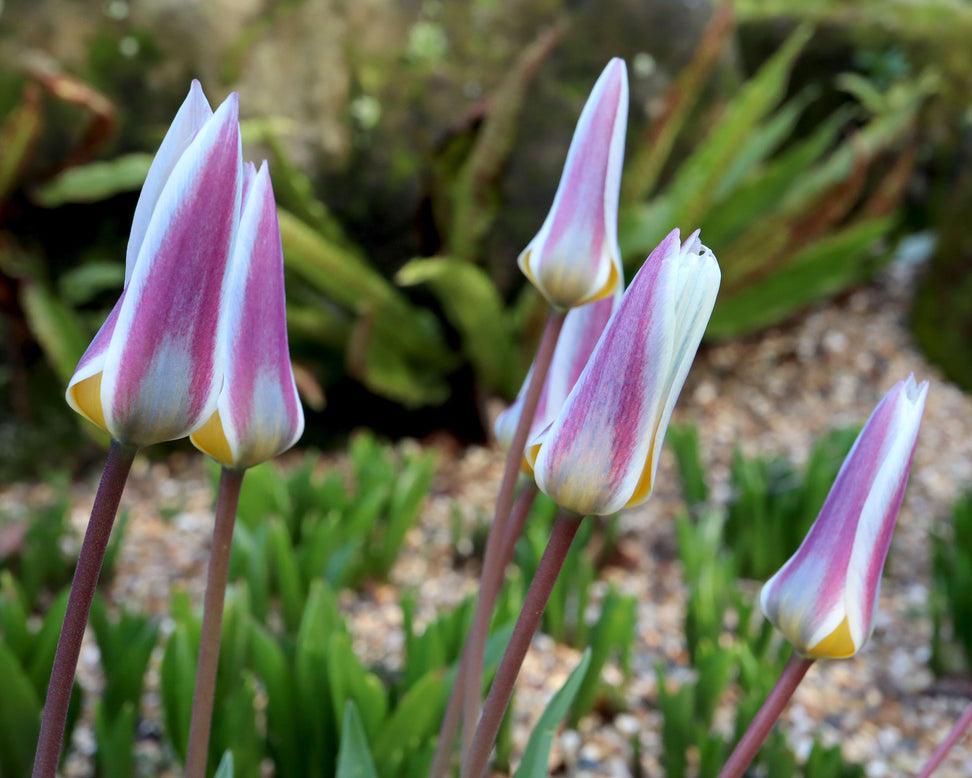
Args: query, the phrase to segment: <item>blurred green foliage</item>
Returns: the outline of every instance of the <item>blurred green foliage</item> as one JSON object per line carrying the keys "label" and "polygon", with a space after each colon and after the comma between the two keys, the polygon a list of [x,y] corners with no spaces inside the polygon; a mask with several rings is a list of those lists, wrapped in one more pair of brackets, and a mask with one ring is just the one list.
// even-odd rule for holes
{"label": "blurred green foliage", "polygon": [[[858,433],[857,429],[836,429],[816,441],[803,468],[799,470],[788,459],[778,456],[745,457],[738,449],[733,453],[730,471],[730,493],[723,522],[718,531],[733,559],[733,570],[725,575],[727,579],[737,574],[753,579],[766,579],[776,572],[797,549],[816,518],[839,470]],[[707,492],[703,467],[699,458],[697,436],[695,428],[670,428],[668,439],[677,461],[685,499],[693,515],[704,511]],[[706,565],[696,565],[701,574],[716,575],[719,560],[713,559]]]}
{"label": "blurred green foliage", "polygon": [[[661,760],[668,778],[683,778],[688,775],[710,778],[718,774],[733,745],[741,737],[778,678],[790,654],[790,648],[759,613],[752,593],[740,587],[733,557],[724,553],[729,541],[723,534],[726,527],[724,516],[705,508],[692,519],[684,515],[677,520],[678,547],[688,590],[685,630],[692,678],[676,683],[661,663],[656,668],[659,707],[663,716]],[[802,765],[782,731],[773,731],[755,757],[751,771],[779,778],[863,778],[864,768],[844,762],[840,746],[826,747],[817,739]],[[735,706],[734,731],[729,738],[715,726],[718,707],[731,697]]]}
{"label": "blurred green foliage", "polygon": [[972,491],[968,491],[954,504],[951,525],[946,531],[932,534],[932,590],[929,598],[933,628],[930,663],[933,670],[939,675],[952,674],[968,675],[972,670]]}
{"label": "blurred green foliage", "polygon": [[309,451],[300,466],[285,471],[271,462],[249,469],[243,483],[230,565],[230,578],[248,580],[252,611],[262,617],[266,615],[271,597],[279,597],[287,625],[294,628],[299,620],[312,582],[320,577],[333,587],[360,587],[365,581],[385,579],[396,559],[406,535],[419,518],[421,508],[430,488],[435,466],[434,454],[394,451],[379,442],[368,432],[356,434],[349,445],[350,474],[318,472],[319,455]]}
{"label": "blurred green foliage", "polygon": [[[7,778],[27,778],[31,773],[43,706],[58,639],[67,604],[68,591],[59,593],[41,619],[35,619],[24,603],[27,597],[8,570],[0,573],[0,675],[3,679],[3,692],[0,696],[0,773]],[[79,684],[75,681],[69,706],[65,741],[70,743],[70,737],[81,711],[82,693]]]}
{"label": "blurred green foliage", "polygon": [[[70,523],[71,498],[68,494],[68,478],[64,473],[49,476],[49,487],[58,496],[40,504],[19,510],[11,509],[0,512],[0,572],[8,571],[16,576],[23,607],[29,613],[38,611],[45,605],[45,601],[71,582],[81,541]],[[127,511],[121,513],[115,525],[106,552],[100,580],[103,586],[111,583],[129,517]]]}
{"label": "blurred green foliage", "polygon": [[[718,6],[686,68],[676,78],[643,138],[630,138],[621,209],[621,243],[629,275],[673,225],[688,231],[700,226],[723,267],[723,285],[708,336],[731,337],[778,322],[808,304],[866,280],[888,252],[924,129],[920,119],[942,83],[934,57],[918,72],[909,51],[897,59],[868,59],[855,72],[796,79],[795,68],[817,42],[810,27],[800,27],[746,80],[724,55],[738,31],[729,6]],[[507,169],[522,142],[521,127],[536,81],[576,22],[569,12],[525,46],[473,115],[459,123],[438,147],[411,152],[409,169],[425,167],[429,195],[422,215],[426,254],[403,253],[400,245],[381,246],[348,218],[376,184],[362,179],[360,189],[324,198],[321,183],[293,163],[282,139],[293,128],[274,118],[244,122],[244,141],[270,153],[287,265],[291,342],[305,401],[318,410],[324,393],[347,376],[377,396],[411,409],[452,401],[471,416],[479,389],[511,397],[525,370],[543,306],[530,288],[516,294],[509,287],[511,260],[501,268],[489,253],[488,240],[503,221]],[[44,240],[0,252],[0,271],[19,302],[17,311],[61,380],[65,379],[116,294],[121,254],[101,236],[74,256],[42,257]],[[150,159],[143,151],[86,163],[98,145],[89,138],[50,175],[37,179],[28,163],[46,113],[29,80],[1,130],[11,149],[0,169],[0,192],[51,224],[73,209],[101,207],[110,196],[127,206]],[[138,54],[116,63],[121,25],[115,25],[86,76],[128,99],[133,73],[153,62],[151,39],[141,31],[129,30]],[[412,27],[406,54],[417,72],[445,66],[450,52],[434,43],[444,34],[431,16]],[[372,140],[387,136],[387,122],[401,120],[361,101],[380,90],[373,84],[351,100],[347,121]],[[286,24],[297,5],[287,6],[244,29],[228,67],[268,25]],[[115,116],[105,98],[76,79],[87,91],[94,139],[101,138]],[[354,148],[355,159],[369,151],[386,166],[395,152],[367,144]],[[393,76],[377,67],[362,72],[382,85]],[[23,219],[3,220],[0,225],[18,239]],[[116,214],[106,228],[125,221]],[[342,197],[349,207],[332,208]]]}
{"label": "blurred green foliage", "polygon": [[[542,630],[560,643],[580,648],[588,647],[591,652],[589,665],[570,711],[569,722],[573,727],[596,706],[607,709],[623,707],[621,691],[602,682],[602,671],[610,659],[616,659],[623,678],[629,678],[636,633],[636,597],[621,594],[613,585],[607,588],[595,609],[593,599],[601,561],[612,557],[618,537],[618,515],[606,518],[588,517],[584,519],[567,556],[543,614],[541,624]],[[559,507],[542,492],[537,497],[513,554],[523,582],[533,581]],[[516,592],[516,605],[522,601],[522,592]]]}
{"label": "blurred green foliage", "polygon": [[[716,61],[714,54],[729,31],[725,7],[711,20],[709,33],[668,97],[667,110],[652,126],[630,160],[624,185],[627,201],[622,210],[622,250],[632,271],[674,225],[686,233],[700,226],[704,242],[716,252],[724,276],[719,298],[707,331],[708,337],[737,336],[775,323],[812,302],[866,280],[875,267],[876,249],[890,236],[914,161],[909,142],[919,111],[937,83],[933,75],[897,80],[883,92],[858,73],[839,76],[835,85],[855,98],[798,136],[798,124],[822,87],[818,83],[786,98],[793,65],[812,37],[812,29],[800,26],[764,64],[700,128],[693,126],[693,111]],[[695,147],[667,178],[662,175],[677,139],[690,130],[698,137]]]}

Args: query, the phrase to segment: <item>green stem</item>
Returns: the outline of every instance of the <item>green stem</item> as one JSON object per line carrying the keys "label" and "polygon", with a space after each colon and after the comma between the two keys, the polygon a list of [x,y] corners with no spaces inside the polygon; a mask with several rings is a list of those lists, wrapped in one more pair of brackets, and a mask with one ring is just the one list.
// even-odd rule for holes
{"label": "green stem", "polygon": [[562,511],[556,517],[549,540],[527,594],[521,611],[485,703],[473,740],[464,759],[461,774],[462,778],[479,778],[485,773],[489,757],[512,693],[520,669],[569,549],[581,523],[582,518]]}
{"label": "green stem", "polygon": [[121,497],[137,449],[112,440],[82,545],[57,646],[44,708],[33,769],[32,778],[54,778],[59,761],[73,683],[83,637],[110,535]]}
{"label": "green stem", "polygon": [[206,588],[199,654],[190,725],[185,778],[205,778],[221,639],[223,612],[233,532],[244,471],[224,467],[221,474]]}
{"label": "green stem", "polygon": [[815,660],[794,653],[790,658],[772,690],[730,756],[717,778],[740,778],[752,761],[799,684]]}
{"label": "green stem", "polygon": [[[508,524],[516,481],[520,472],[529,433],[567,312],[550,309],[542,338],[534,361],[531,379],[526,391],[516,430],[506,457],[504,473],[497,498],[494,519],[488,536],[481,576],[481,581],[502,580],[507,563],[502,559],[502,551],[507,542]],[[467,752],[475,731],[480,711],[484,655],[493,603],[487,603],[482,595],[482,584],[473,622],[467,641],[471,655],[464,682],[463,729],[463,755]]]}
{"label": "green stem", "polygon": [[967,728],[972,724],[972,704],[970,704],[948,734],[929,759],[916,778],[929,778],[942,762],[950,751],[962,736]]}

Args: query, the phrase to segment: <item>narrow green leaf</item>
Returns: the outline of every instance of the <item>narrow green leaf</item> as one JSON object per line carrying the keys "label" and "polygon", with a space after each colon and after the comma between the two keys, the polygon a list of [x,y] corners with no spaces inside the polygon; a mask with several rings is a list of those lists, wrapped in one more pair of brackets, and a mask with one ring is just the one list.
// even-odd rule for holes
{"label": "narrow green leaf", "polygon": [[773,324],[812,302],[845,289],[852,281],[865,279],[868,266],[862,259],[878,239],[887,233],[894,221],[890,218],[877,218],[859,222],[813,243],[765,280],[745,288],[731,297],[719,299],[706,333],[706,338],[728,338]]}
{"label": "narrow green leaf", "polygon": [[0,128],[0,148],[4,149],[0,157],[0,202],[5,201],[18,184],[23,170],[32,156],[31,152],[43,129],[43,109],[40,90],[30,85],[25,90],[19,103],[5,118]]}
{"label": "narrow green leaf", "polygon": [[545,778],[548,774],[547,765],[550,751],[557,729],[565,717],[586,674],[591,662],[591,652],[589,648],[584,653],[579,662],[561,688],[552,697],[532,732],[520,764],[515,774],[515,778]]}
{"label": "narrow green leaf", "polygon": [[367,737],[358,711],[353,701],[348,699],[344,709],[341,742],[338,758],[336,778],[377,778],[377,772],[369,749]]}
{"label": "narrow green leaf", "polygon": [[31,682],[18,661],[4,643],[0,640],[0,676],[3,680],[3,692],[0,696],[0,775],[16,777],[29,775],[40,725],[41,701]]}
{"label": "narrow green leaf", "polygon": [[396,276],[396,282],[404,286],[424,284],[429,287],[443,308],[451,324],[460,333],[463,352],[472,365],[480,379],[490,388],[508,396],[515,394],[520,377],[515,358],[515,345],[504,304],[493,282],[483,269],[453,258],[437,257],[425,259],[413,259],[400,269]]}
{"label": "narrow green leaf", "polygon": [[95,758],[99,778],[130,778],[135,775],[135,761],[134,746],[136,730],[137,708],[132,702],[127,702],[113,715],[100,703],[96,706],[95,725],[95,740],[97,748]]}
{"label": "narrow green leaf", "polygon": [[21,286],[20,301],[32,333],[43,349],[48,360],[59,377],[66,382],[71,376],[88,343],[86,328],[80,322],[74,310],[68,307],[41,282],[28,282]]}
{"label": "narrow green leaf", "polygon": [[405,754],[412,750],[425,739],[433,736],[444,708],[443,689],[443,674],[440,669],[427,674],[410,688],[401,700],[375,740],[373,754],[380,775],[392,775]]}
{"label": "narrow green leaf", "polygon": [[121,193],[138,191],[142,185],[155,155],[147,153],[132,153],[107,161],[100,161],[69,168],[32,191],[32,199],[43,207],[52,208],[71,203],[87,203],[100,201]]}
{"label": "narrow green leaf", "polygon": [[213,778],[234,778],[234,766],[233,755],[231,751],[226,751],[221,759]]}

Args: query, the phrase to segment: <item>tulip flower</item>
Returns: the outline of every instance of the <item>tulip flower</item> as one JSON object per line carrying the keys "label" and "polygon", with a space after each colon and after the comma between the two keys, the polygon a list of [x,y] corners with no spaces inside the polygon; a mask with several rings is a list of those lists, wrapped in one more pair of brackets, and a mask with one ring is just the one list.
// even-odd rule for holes
{"label": "tulip flower", "polygon": [[681,245],[677,228],[652,252],[622,298],[620,305],[605,329],[581,375],[552,424],[532,440],[527,452],[539,488],[563,507],[577,513],[606,515],[643,502],[651,493],[663,440],[675,403],[695,355],[713,307],[721,276],[713,253],[700,243],[698,230]]}
{"label": "tulip flower", "polygon": [[[583,370],[595,346],[610,318],[620,303],[623,291],[620,283],[610,296],[572,309],[567,313],[549,368],[530,429],[529,438],[533,438],[553,421]],[[520,417],[524,396],[534,370],[532,366],[515,401],[497,417],[494,428],[497,439],[504,448],[509,448]],[[528,469],[529,465],[524,459],[524,466]]]}
{"label": "tulip flower", "polygon": [[622,282],[620,253],[617,236],[618,205],[628,108],[628,88],[625,64],[615,57],[606,67],[596,83],[579,119],[568,153],[561,179],[550,211],[540,230],[519,257],[518,262],[522,271],[553,306],[563,309],[581,305],[610,295]]}
{"label": "tulip flower", "polygon": [[252,163],[246,166],[242,214],[227,273],[218,338],[218,367],[225,380],[215,413],[191,438],[195,446],[226,466],[241,469],[269,459],[291,447],[301,435],[304,421],[290,362],[286,326],[283,253],[275,203],[267,166],[265,161],[257,173]]}
{"label": "tulip flower", "polygon": [[869,638],[876,608],[881,576],[908,478],[929,383],[916,384],[913,375],[897,384],[882,400],[859,435],[838,474],[819,515],[799,549],[763,587],[760,600],[764,614],[799,652],[811,657],[843,658],[855,655]]}
{"label": "tulip flower", "polygon": [[216,338],[225,269],[239,216],[241,193],[241,145],[238,122],[238,98],[234,93],[213,114],[197,81],[193,85],[155,157],[137,205],[126,258],[126,279],[122,295],[81,359],[67,389],[68,404],[124,444],[143,446],[189,435],[213,414],[222,379],[216,367]]}

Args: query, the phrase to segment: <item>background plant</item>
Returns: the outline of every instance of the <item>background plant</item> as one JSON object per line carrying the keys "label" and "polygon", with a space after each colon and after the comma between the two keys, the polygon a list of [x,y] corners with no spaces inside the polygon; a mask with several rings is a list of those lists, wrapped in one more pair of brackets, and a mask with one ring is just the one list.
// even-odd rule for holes
{"label": "background plant", "polygon": [[[618,519],[617,515],[601,520],[590,517],[585,518],[569,551],[542,617],[541,629],[557,641],[578,648],[590,647],[589,665],[570,710],[569,723],[574,726],[600,702],[608,701],[611,707],[622,706],[620,690],[608,687],[601,679],[602,670],[610,659],[617,659],[623,678],[630,677],[632,655],[636,633],[636,597],[622,594],[613,586],[607,588],[596,608],[592,597],[603,560],[610,558],[619,536]],[[546,545],[559,506],[541,493],[537,497],[513,556],[523,582],[532,580]],[[522,583],[517,592],[517,603],[522,602]]]}
{"label": "background plant", "polygon": [[[779,455],[747,457],[738,450],[733,452],[730,470],[730,489],[723,526],[719,531],[734,559],[738,574],[748,578],[764,580],[776,572],[798,547],[820,510],[843,460],[853,443],[858,430],[849,428],[833,430],[816,441],[803,468],[799,469],[788,459]],[[691,428],[672,428],[668,438],[677,462],[686,502],[693,513],[700,511],[708,496],[708,488],[698,451],[697,432]],[[707,569],[712,576],[718,560],[713,559]]]}
{"label": "background plant", "polygon": [[972,579],[972,492],[967,491],[954,505],[950,527],[932,536],[932,591],[929,597],[933,628],[931,666],[938,674],[955,673],[967,674],[972,668]]}
{"label": "background plant", "polygon": [[[546,174],[523,161],[549,145],[536,120],[576,111],[574,87],[549,83],[559,61],[592,22],[576,7],[557,17],[517,47],[516,63],[491,80],[485,100],[446,128],[436,143],[401,130],[409,112],[430,111],[426,78],[451,76],[444,52],[476,47],[458,36],[465,12],[453,9],[417,21],[403,42],[402,60],[391,66],[392,49],[369,63],[353,38],[348,44],[354,78],[347,112],[334,119],[353,141],[346,168],[328,177],[304,165],[293,124],[274,117],[244,123],[244,137],[271,157],[288,268],[290,329],[304,401],[317,411],[323,407],[322,389],[335,397],[332,407],[360,406],[364,385],[370,414],[328,414],[328,431],[310,425],[311,437],[366,418],[393,433],[443,423],[441,414],[403,416],[395,407],[441,406],[457,428],[481,435],[475,401],[480,389],[510,397],[520,382],[538,326],[538,299],[517,287],[509,258],[536,228]],[[834,79],[831,68],[807,78],[797,64],[809,58],[811,28],[800,28],[787,41],[763,38],[764,64],[732,64],[724,54],[738,36],[748,40],[750,26],[737,26],[727,8],[719,8],[701,35],[695,55],[665,94],[651,96],[666,106],[631,147],[624,182],[622,244],[629,274],[673,224],[689,231],[702,223],[723,267],[723,292],[708,334],[723,338],[767,326],[812,302],[867,280],[888,251],[900,225],[901,202],[920,143],[930,143],[922,114],[939,92],[941,66],[905,51],[902,67],[888,69],[880,58],[851,60],[851,71]],[[69,371],[105,305],[121,270],[108,243],[88,252],[59,250],[57,263],[47,259],[42,240],[11,257],[5,268],[15,293],[44,288],[45,304],[25,320],[60,375]],[[121,206],[139,182],[144,157],[126,154],[65,170],[36,183],[15,178],[11,195],[46,222],[93,207]],[[114,98],[153,66],[151,33],[119,18],[92,45],[87,76]],[[303,10],[294,3],[243,32],[238,45],[222,51],[224,78],[238,77],[247,46],[302,16]],[[120,62],[115,48],[130,38],[141,46],[138,55]],[[482,24],[496,23],[508,8],[479,9]],[[149,147],[144,137],[125,137],[120,150]],[[477,50],[470,62],[493,63],[497,53]],[[652,82],[639,70],[636,89]]]}
{"label": "background plant", "polygon": [[[689,680],[673,683],[665,666],[657,665],[658,703],[662,713],[662,761],[668,778],[695,775],[704,778],[718,774],[733,745],[741,737],[779,675],[791,651],[759,612],[754,593],[740,585],[733,557],[725,554],[724,517],[717,512],[705,511],[693,520],[684,515],[677,522],[680,555],[688,588],[685,629],[692,674]],[[754,761],[754,768],[772,776],[816,778],[863,778],[864,768],[845,763],[839,746],[826,747],[817,739],[802,764],[782,731],[776,730],[767,740]],[[733,732],[728,735],[716,727],[716,711],[731,695],[735,709]]]}

